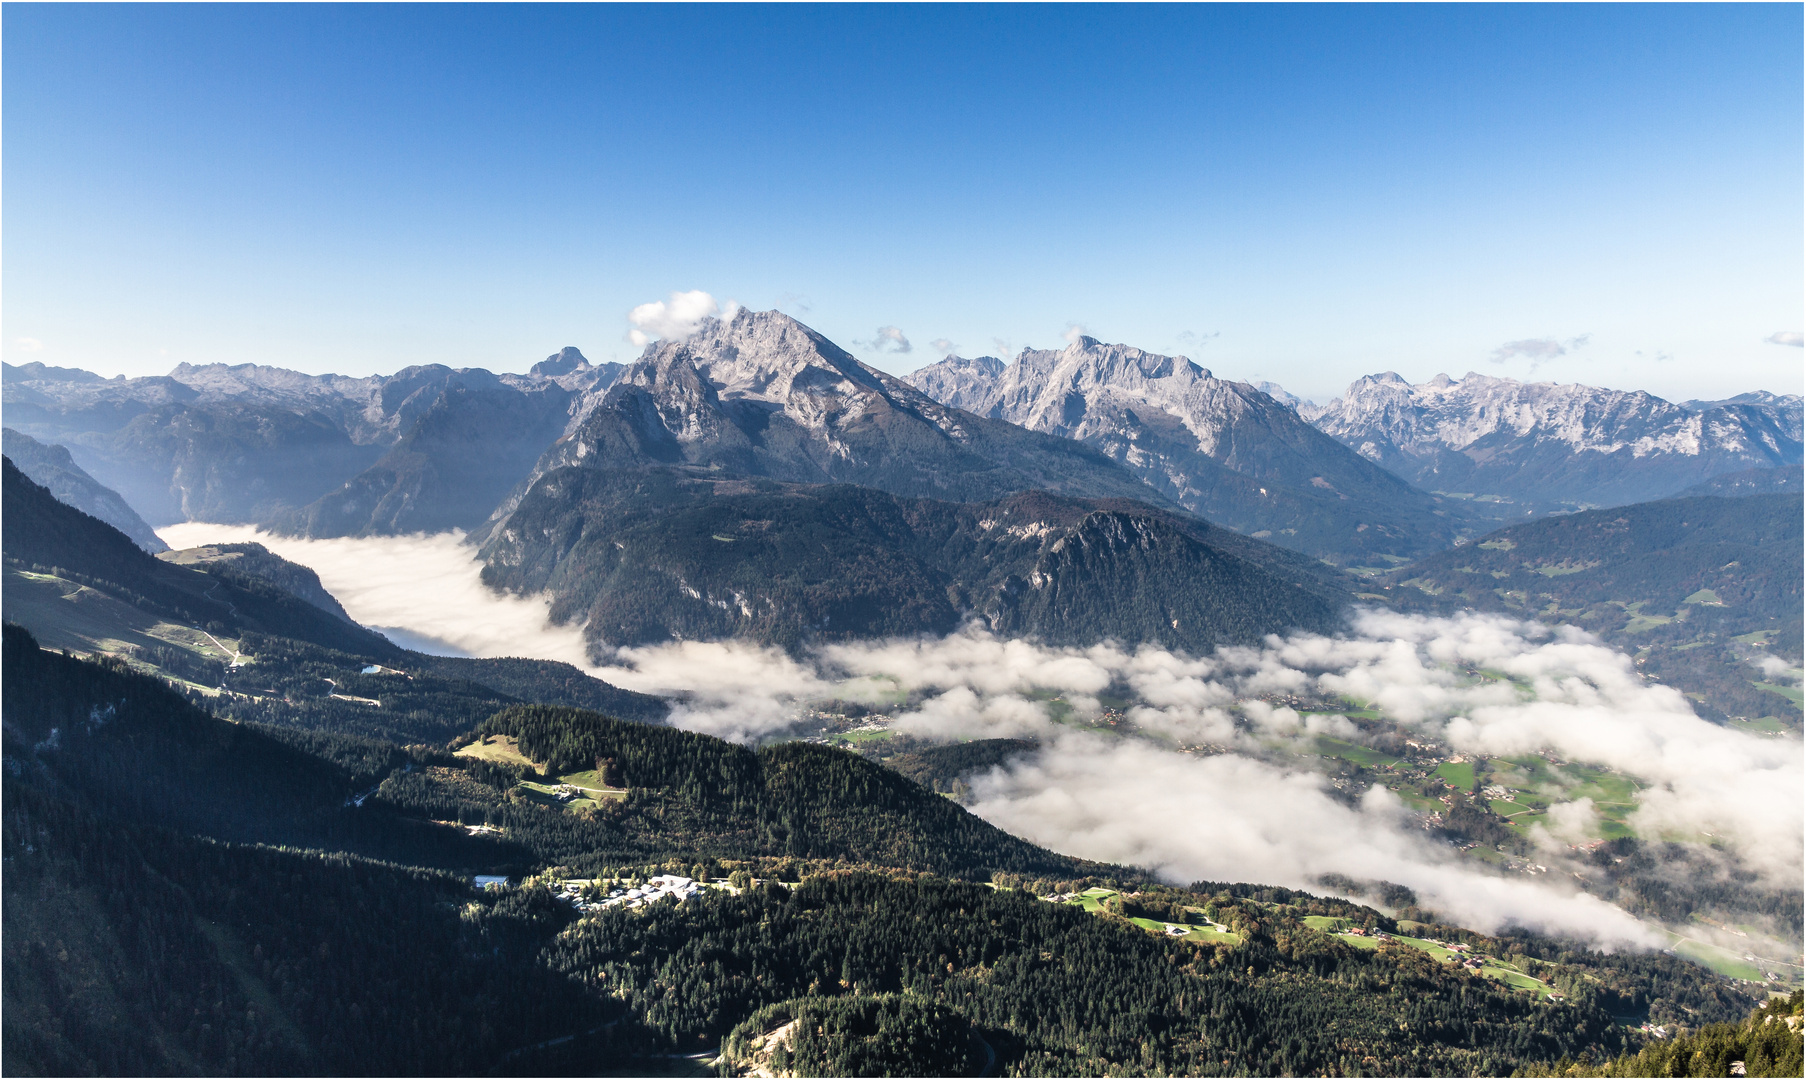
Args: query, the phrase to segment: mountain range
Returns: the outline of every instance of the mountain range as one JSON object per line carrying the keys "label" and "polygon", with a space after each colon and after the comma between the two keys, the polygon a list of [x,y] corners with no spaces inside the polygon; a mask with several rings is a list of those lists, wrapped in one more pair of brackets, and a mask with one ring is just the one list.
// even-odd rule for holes
{"label": "mountain range", "polygon": [[1529,383],[1471,373],[1457,382],[1444,375],[1414,386],[1393,372],[1358,379],[1342,397],[1321,406],[1302,406],[1301,415],[1363,456],[1421,488],[1465,498],[1476,513],[1505,517],[1592,506],[1612,506],[1663,498],[1724,473],[1802,463],[1802,399],[1799,395],[1748,394],[1722,401],[1675,404],[1641,391],[1615,391],[1575,384]]}
{"label": "mountain range", "polygon": [[943,632],[965,618],[1058,642],[1108,637],[1193,650],[1295,626],[1326,627],[1323,611],[1344,603],[1350,588],[1322,563],[1374,573],[1438,553],[1506,519],[1677,493],[1737,472],[1752,493],[1801,460],[1800,398],[1758,393],[1678,405],[1644,394],[1475,376],[1411,386],[1392,373],[1360,379],[1343,398],[1319,407],[1274,388],[1221,379],[1189,360],[1080,336],[1062,350],[1026,350],[1012,362],[951,356],[902,380],[863,364],[814,330],[779,312],[741,310],[678,340],[655,340],[632,365],[593,364],[569,346],[520,375],[429,365],[366,378],[314,376],[257,365],[178,366],[169,376],[124,380],[33,364],[3,369],[9,436],[32,462],[57,457],[66,492],[157,546],[144,521],[252,522],[293,536],[336,537],[464,530],[479,548],[492,587],[551,596],[556,618],[584,620],[594,648],[703,636],[744,636],[794,647],[815,636]]}
{"label": "mountain range", "polygon": [[[252,543],[152,554],[6,462],[0,520],[6,594],[4,749],[4,1070],[9,1073],[662,1073],[725,1037],[775,1046],[768,1024],[803,1015],[838,1039],[852,1023],[862,1069],[889,1075],[929,1066],[1015,1075],[1392,1073],[1491,1074],[1604,1060],[1639,1046],[1634,1024],[1729,1021],[1755,1004],[1732,982],[1670,954],[1599,953],[1515,929],[1497,939],[1431,920],[1408,889],[1376,882],[1392,910],[1260,884],[1162,883],[1145,871],[1073,859],[1006,833],[944,796],[1024,744],[965,745],[911,753],[895,767],[802,740],[750,748],[658,724],[667,704],[541,660],[426,657],[354,624],[313,574]],[[1171,403],[1154,475],[1199,498],[1285,491],[1300,516],[1393,501],[1438,523],[1459,516],[1335,443],[1270,394],[1089,341],[1023,369],[1135,367],[1153,385],[1078,393],[1072,428],[1043,431],[937,402],[775,313],[742,313],[609,373],[563,353],[523,377],[421,369],[358,389],[262,369],[181,369],[187,391],[152,446],[182,445],[164,490],[207,507],[249,506],[289,529],[323,536],[473,527],[492,586],[553,596],[555,616],[583,620],[593,646],[730,635],[792,646],[819,639],[946,632],[965,619],[1055,643],[1154,642],[1195,653],[1295,627],[1335,630],[1352,580],[1322,559],[1208,522],[1130,467],[1154,400]],[[1532,521],[1366,584],[1433,602],[1462,588],[1509,611],[1584,602],[1592,615],[1649,623],[1656,603],[1700,607],[1689,619],[1723,636],[1799,600],[1797,466],[1792,483],[1727,476],[1725,495]],[[329,432],[370,459],[306,502],[295,472],[234,492],[293,431]],[[847,1069],[846,1043],[798,1043],[789,1071]],[[654,874],[698,879],[688,898],[631,903]],[[39,368],[28,382],[94,395],[120,384]],[[75,475],[68,456],[71,501],[106,490]],[[1320,549],[1350,560],[1391,554],[1355,545]],[[1336,543],[1354,520],[1344,514],[1315,536]],[[180,442],[226,417],[226,436]]]}
{"label": "mountain range", "polygon": [[[179,365],[167,376],[107,380],[91,373],[33,363],[0,370],[8,426],[44,442],[63,444],[94,479],[120,493],[146,519],[156,525],[193,520],[272,525],[288,522],[323,536],[477,526],[568,420],[567,410],[583,391],[612,380],[620,365],[592,365],[568,347],[523,375],[425,365],[373,377],[314,376],[260,365]],[[510,456],[509,444],[523,439],[533,445]]]}
{"label": "mountain range", "polygon": [[1440,499],[1417,489],[1347,449],[1303,421],[1298,413],[1252,385],[1217,378],[1191,361],[1081,336],[1064,350],[1026,350],[1007,366],[992,356],[972,360],[951,356],[910,375],[910,382],[946,404],[1094,446],[1174,502],[1220,525],[1337,563],[1413,557],[1446,547],[1459,533],[1460,519],[1450,514]]}

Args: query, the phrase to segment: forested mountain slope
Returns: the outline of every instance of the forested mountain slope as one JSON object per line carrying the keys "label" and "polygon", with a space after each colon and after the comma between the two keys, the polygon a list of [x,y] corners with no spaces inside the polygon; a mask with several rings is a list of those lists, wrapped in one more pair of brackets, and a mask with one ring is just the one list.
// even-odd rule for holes
{"label": "forested mountain slope", "polygon": [[1552,1069],[1530,1068],[1521,1075],[1572,1077],[1798,1077],[1803,1075],[1802,993],[1797,990],[1788,998],[1772,998],[1742,1022],[1715,1024],[1651,1044],[1640,1051],[1599,1065],[1564,1062]]}
{"label": "forested mountain slope", "polygon": [[1759,671],[1746,662],[1757,651],[1799,664],[1801,655],[1802,567],[1802,497],[1798,493],[1673,499],[1553,517],[1505,528],[1471,543],[1401,568],[1385,579],[1387,591],[1402,604],[1441,610],[1462,607],[1508,612],[1581,626],[1640,656],[1641,670],[1687,690],[1714,714],[1754,718],[1772,714],[1799,723],[1799,709],[1783,695],[1758,687]]}
{"label": "forested mountain slope", "polygon": [[546,860],[594,872],[603,866],[670,858],[785,857],[887,866],[986,880],[997,871],[1064,877],[1104,869],[1050,852],[1003,832],[953,802],[855,754],[801,742],[774,743],[754,751],[710,736],[630,723],[566,707],[524,706],[501,711],[476,728],[467,741],[505,735],[545,778],[594,770],[600,782],[630,793],[589,813],[572,815],[507,798],[512,781],[500,776],[491,791],[449,785],[443,772],[393,777],[378,796],[402,806],[431,800],[435,815],[494,822]]}
{"label": "forested mountain slope", "polygon": [[805,641],[948,632],[972,616],[1000,633],[1080,646],[1110,637],[1130,643],[1155,642],[1194,652],[1297,627],[1326,630],[1338,623],[1344,587],[1312,560],[1140,503],[1024,493],[987,503],[959,504],[907,498],[868,488],[716,480],[711,474],[667,469],[620,472],[571,467],[545,474],[482,548],[485,583],[519,593],[551,592],[555,620],[579,619],[596,648],[665,640],[741,637],[793,647]]}
{"label": "forested mountain slope", "polygon": [[1462,524],[1436,497],[1415,488],[1312,427],[1294,411],[1251,385],[1217,378],[1185,357],[1163,356],[1082,336],[1063,350],[1024,350],[1008,367],[990,357],[974,361],[952,356],[909,375],[911,383],[946,404],[1095,446],[1166,497],[1218,524],[1338,563],[1374,563],[1382,556],[1415,557],[1448,545]]}
{"label": "forested mountain slope", "polygon": [[114,655],[203,691],[219,693],[218,706],[227,716],[412,742],[442,742],[507,704],[535,701],[606,709],[615,715],[656,723],[669,711],[663,700],[618,689],[565,664],[539,660],[430,657],[404,650],[350,621],[310,570],[285,561],[256,545],[227,545],[151,557],[115,529],[55,500],[6,462],[4,485],[4,585],[7,616],[55,647]]}
{"label": "forested mountain slope", "polygon": [[494,900],[473,893],[466,878],[333,854],[230,845],[106,817],[12,779],[3,790],[4,912],[0,1067],[9,1075],[463,1075],[499,1069],[512,1049],[601,1025],[609,1009],[545,967],[539,956],[543,941],[571,916],[546,893],[516,893]]}
{"label": "forested mountain slope", "polygon": [[167,545],[119,494],[100,484],[75,464],[67,448],[59,445],[46,445],[22,433],[6,427],[3,434],[4,453],[27,477],[47,488],[57,499],[117,528],[148,552],[156,553],[167,550]]}
{"label": "forested mountain slope", "polygon": [[3,481],[4,516],[0,526],[0,546],[6,558],[8,587],[28,588],[27,582],[14,580],[20,573],[58,578],[118,596],[119,601],[155,616],[199,627],[219,627],[221,631],[256,630],[377,657],[397,657],[400,651],[385,639],[302,600],[262,578],[216,565],[211,573],[162,561],[146,552],[113,527],[54,499],[46,489],[29,480],[5,459]]}

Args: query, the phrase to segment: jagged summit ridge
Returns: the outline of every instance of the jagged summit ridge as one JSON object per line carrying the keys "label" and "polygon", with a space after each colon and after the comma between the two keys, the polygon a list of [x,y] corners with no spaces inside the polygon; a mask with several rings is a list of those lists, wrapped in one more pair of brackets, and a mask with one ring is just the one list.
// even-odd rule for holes
{"label": "jagged summit ridge", "polygon": [[951,357],[909,375],[910,381],[942,400],[987,416],[1090,444],[1138,474],[1147,484],[1214,522],[1337,562],[1373,553],[1403,556],[1430,550],[1453,537],[1453,524],[1437,516],[1435,501],[1362,459],[1306,423],[1294,409],[1249,384],[1219,378],[1193,361],[1081,335],[1063,350],[1024,350],[1012,364]]}
{"label": "jagged summit ridge", "polygon": [[856,483],[903,495],[961,500],[994,498],[1012,491],[1040,488],[1081,495],[1150,498],[1134,478],[1093,451],[943,405],[900,379],[866,366],[821,334],[781,312],[741,310],[729,318],[708,318],[687,338],[652,342],[605,392],[592,393],[575,409],[581,420],[542,456],[531,477],[492,517],[492,523],[506,519],[532,482],[559,468],[679,466],[705,468],[720,476],[761,477],[795,483]]}
{"label": "jagged summit ridge", "polygon": [[1725,472],[1798,463],[1801,459],[1801,400],[1798,396],[1746,395],[1725,402],[1678,405],[1642,391],[1620,391],[1577,384],[1531,383],[1470,372],[1458,381],[1444,374],[1417,385],[1390,371],[1357,379],[1341,398],[1303,412],[1315,425],[1373,461],[1421,485],[1439,490],[1474,491],[1535,502],[1607,505],[1658,498]]}

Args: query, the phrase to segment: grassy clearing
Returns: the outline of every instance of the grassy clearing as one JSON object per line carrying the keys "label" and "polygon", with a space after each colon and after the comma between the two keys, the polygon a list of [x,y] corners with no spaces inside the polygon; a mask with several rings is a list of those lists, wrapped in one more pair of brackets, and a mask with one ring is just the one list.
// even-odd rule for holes
{"label": "grassy clearing", "polygon": [[1549,564],[1535,568],[1534,572],[1547,577],[1564,576],[1584,571],[1600,564],[1596,562],[1584,562],[1576,565],[1558,564]]}
{"label": "grassy clearing", "polygon": [[1368,767],[1389,767],[1399,763],[1400,759],[1363,746],[1320,734],[1316,740],[1316,751],[1319,756],[1341,758]]}
{"label": "grassy clearing", "polygon": [[1648,614],[1642,613],[1643,600],[1625,606],[1624,609],[1629,618],[1622,631],[1626,633],[1637,633],[1674,622],[1674,617],[1670,616]]}
{"label": "grassy clearing", "polygon": [[1781,735],[1793,730],[1786,722],[1775,716],[1767,716],[1753,719],[1732,719],[1728,726],[1745,733],[1767,735]]}
{"label": "grassy clearing", "polygon": [[1764,980],[1764,972],[1754,964],[1735,953],[1721,948],[1691,939],[1684,938],[1670,931],[1661,931],[1670,939],[1672,951],[1677,955],[1694,961],[1722,975],[1733,978],[1760,982]]}
{"label": "grassy clearing", "polygon": [[1467,791],[1473,788],[1475,781],[1475,770],[1472,762],[1446,762],[1436,768],[1434,775],[1449,783],[1458,790]]}
{"label": "grassy clearing", "polygon": [[1684,598],[1683,603],[1688,604],[1719,606],[1726,606],[1713,589],[1706,588],[1697,591]]}
{"label": "grassy clearing", "polygon": [[886,740],[891,738],[894,734],[890,729],[858,731],[832,734],[828,737],[831,742],[858,744]]}
{"label": "grassy clearing", "polygon": [[457,755],[496,762],[502,764],[515,764],[537,769],[538,765],[527,758],[519,749],[514,737],[503,735],[491,735],[455,751]]}
{"label": "grassy clearing", "polygon": [[613,799],[624,798],[627,793],[626,789],[608,785],[597,771],[592,769],[565,774],[555,779],[554,784],[565,784],[587,791],[594,797]]}

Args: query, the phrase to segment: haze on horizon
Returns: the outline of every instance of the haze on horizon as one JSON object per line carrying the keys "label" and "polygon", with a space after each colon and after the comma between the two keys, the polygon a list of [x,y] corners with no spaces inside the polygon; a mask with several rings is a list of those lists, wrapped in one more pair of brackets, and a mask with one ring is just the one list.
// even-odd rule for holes
{"label": "haze on horizon", "polygon": [[971,356],[1059,346],[1071,330],[1191,358],[1221,374],[1324,400],[1361,375],[1392,369],[1417,382],[1446,371],[1648,390],[1673,400],[1802,390],[1802,10],[1796,6],[1110,7],[278,7],[9,5],[5,10],[4,359],[148,376],[184,363],[259,363],[360,376],[430,362],[518,371],[566,343],[601,362],[637,355],[629,311],[686,290],[795,315],[877,367],[905,373],[951,350]]}

